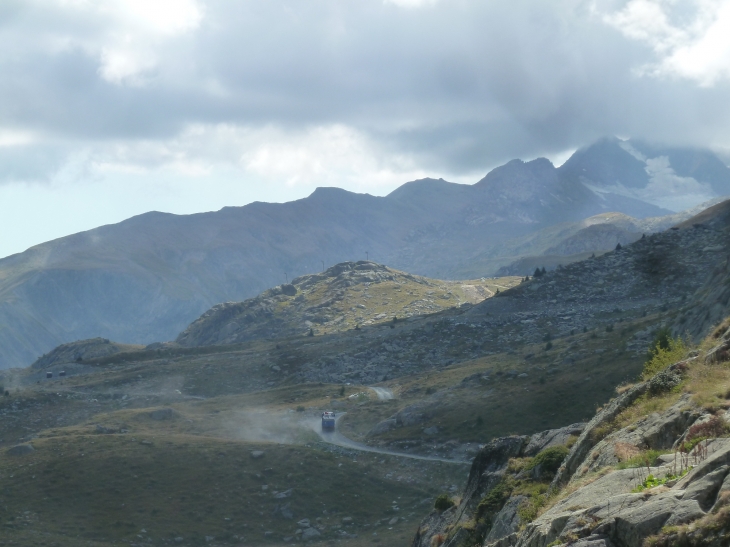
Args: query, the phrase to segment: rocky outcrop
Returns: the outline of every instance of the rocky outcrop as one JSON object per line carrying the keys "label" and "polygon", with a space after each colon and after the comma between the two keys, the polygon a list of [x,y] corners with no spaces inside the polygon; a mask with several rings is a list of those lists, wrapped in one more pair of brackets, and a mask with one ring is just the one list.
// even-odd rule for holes
{"label": "rocky outcrop", "polygon": [[[542,547],[562,545],[600,547],[642,547],[646,538],[660,533],[668,526],[676,527],[707,518],[725,507],[730,499],[730,438],[712,438],[710,431],[727,431],[727,415],[714,414],[694,403],[689,393],[679,396],[663,410],[648,414],[628,423],[622,412],[641,400],[663,395],[674,388],[694,363],[701,363],[705,358],[694,357],[671,365],[648,380],[632,387],[604,406],[588,424],[576,424],[560,430],[542,432],[529,437],[509,437],[492,441],[475,459],[461,502],[444,516],[434,512],[419,530],[413,547],[431,547],[429,541],[449,547],[480,545],[484,547]],[[548,487],[543,473],[535,472],[552,456],[562,454],[554,449],[572,441],[572,445]],[[715,335],[722,345],[727,328],[726,324]]]}
{"label": "rocky outcrop", "polygon": [[633,492],[649,474],[662,477],[675,472],[675,462],[671,460],[660,466],[641,471],[630,469],[613,471],[578,489],[558,502],[534,521],[527,525],[512,545],[516,547],[543,547],[558,540],[568,544],[578,538],[596,535],[609,539],[615,546],[628,547],[640,547],[646,537],[659,532],[664,526],[683,524],[703,517],[717,503],[720,490],[730,471],[730,439],[717,439],[707,444],[708,457],[695,466],[686,476],[671,486],[662,486],[638,492]]}
{"label": "rocky outcrop", "polygon": [[[466,486],[459,505],[443,512],[434,510],[422,523],[413,542],[413,547],[431,547],[433,541],[438,541],[440,537],[448,537],[448,530],[453,529],[460,530],[459,526],[470,520],[476,512],[481,510],[477,507],[488,493],[500,487],[509,472],[508,467],[510,460],[514,458],[524,458],[556,445],[561,440],[568,441],[582,430],[583,424],[574,424],[564,428],[541,432],[531,436],[513,436],[496,439],[484,446],[477,455],[472,464]],[[477,530],[465,530],[450,538],[444,545],[450,547],[457,547],[463,541],[472,540],[477,535],[487,536],[496,541],[515,533],[519,525],[518,511],[523,500],[519,495],[511,496],[504,488],[505,496],[501,500],[495,495],[495,504],[490,510],[493,515],[493,521]]]}
{"label": "rocky outcrop", "polygon": [[[367,290],[370,286],[386,282],[392,282],[402,289],[417,286],[437,288],[437,281],[394,270],[377,263],[366,261],[340,263],[319,274],[307,275],[295,278],[292,282],[269,289],[258,296],[241,302],[228,302],[214,306],[186,328],[176,339],[177,344],[187,347],[238,343],[253,339],[306,334],[314,327],[318,328],[346,330],[356,326],[355,317],[362,317],[370,312],[361,311],[372,306]],[[429,312],[437,311],[455,304],[447,299],[428,307]],[[393,321],[393,314],[375,314],[369,322]],[[418,310],[398,309],[397,315]]]}
{"label": "rocky outcrop", "polygon": [[31,368],[38,369],[44,369],[70,363],[77,363],[82,364],[86,361],[90,361],[106,357],[127,351],[142,349],[142,346],[117,343],[104,338],[92,338],[94,339],[81,340],[59,346],[47,354],[42,356],[31,365]]}

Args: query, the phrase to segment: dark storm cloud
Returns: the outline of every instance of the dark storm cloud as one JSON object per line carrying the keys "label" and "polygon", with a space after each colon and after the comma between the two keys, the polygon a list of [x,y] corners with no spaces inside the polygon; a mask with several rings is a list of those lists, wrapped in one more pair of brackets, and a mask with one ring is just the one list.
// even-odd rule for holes
{"label": "dark storm cloud", "polygon": [[[647,44],[627,38],[604,17],[625,7],[626,2],[586,2],[575,0],[504,2],[455,1],[427,2],[416,8],[375,0],[358,2],[273,0],[232,2],[221,0],[201,3],[201,19],[183,30],[155,29],[110,13],[94,3],[6,2],[0,10],[0,128],[33,131],[41,140],[27,155],[48,155],[47,161],[34,160],[38,169],[56,166],[59,150],[49,150],[43,136],[68,146],[74,142],[171,139],[190,124],[230,124],[253,127],[271,124],[290,129],[340,123],[369,135],[393,153],[412,154],[424,168],[458,173],[482,169],[508,159],[562,151],[611,133],[673,143],[727,145],[730,111],[725,80],[704,88],[689,78],[643,75],[637,69],[655,61],[655,52]],[[19,163],[10,171],[23,173]]]}

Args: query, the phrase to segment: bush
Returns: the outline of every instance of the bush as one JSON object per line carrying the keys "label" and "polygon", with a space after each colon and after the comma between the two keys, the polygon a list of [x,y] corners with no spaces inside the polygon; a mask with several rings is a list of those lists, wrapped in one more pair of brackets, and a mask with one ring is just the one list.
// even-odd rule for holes
{"label": "bush", "polygon": [[301,406],[297,406],[296,411],[299,412],[303,412],[305,411],[305,407]]}
{"label": "bush", "polygon": [[568,448],[563,445],[545,448],[533,458],[529,465],[528,469],[532,469],[540,465],[541,475],[554,475],[564,460],[568,453]]}
{"label": "bush", "polygon": [[440,511],[444,511],[455,505],[452,499],[445,492],[435,499],[434,508]]}
{"label": "bush", "polygon": [[681,360],[685,357],[688,349],[684,342],[679,338],[672,338],[668,328],[664,327],[657,332],[654,340],[650,346],[644,366],[642,377],[646,379],[651,377],[668,366]]}
{"label": "bush", "polygon": [[547,342],[546,346],[545,344],[545,349],[546,351],[552,349],[553,345],[552,342]]}
{"label": "bush", "polygon": [[479,519],[488,514],[494,514],[501,510],[504,505],[511,495],[513,489],[512,485],[508,479],[504,478],[485,495],[477,506],[476,517]]}
{"label": "bush", "polygon": [[718,416],[714,416],[707,421],[703,423],[691,426],[685,439],[686,442],[694,441],[698,439],[715,438],[722,436],[728,433],[730,429],[729,424],[723,419]]}
{"label": "bush", "polygon": [[663,452],[656,450],[649,450],[632,456],[619,463],[617,467],[619,469],[650,467],[657,466],[659,456],[663,454]]}

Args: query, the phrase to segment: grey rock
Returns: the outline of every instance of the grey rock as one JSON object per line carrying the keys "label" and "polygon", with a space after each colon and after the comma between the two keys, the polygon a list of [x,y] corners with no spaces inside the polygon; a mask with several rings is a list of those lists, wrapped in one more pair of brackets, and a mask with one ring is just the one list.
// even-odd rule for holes
{"label": "grey rock", "polygon": [[614,547],[614,545],[608,537],[596,534],[578,540],[570,544],[571,547]]}
{"label": "grey rock", "polygon": [[301,537],[303,541],[310,541],[320,537],[321,535],[319,531],[315,528],[310,527],[306,529],[302,532]]}
{"label": "grey rock", "polygon": [[169,420],[173,419],[175,416],[175,411],[170,408],[165,408],[161,409],[157,409],[153,411],[147,413],[147,415],[150,419],[158,421]]}
{"label": "grey rock", "polygon": [[6,450],[6,454],[10,456],[22,456],[30,454],[36,451],[30,443],[17,445]]}
{"label": "grey rock", "polygon": [[250,455],[252,459],[260,459],[264,457],[265,453],[264,451],[259,450],[255,450],[250,452]]}
{"label": "grey rock", "polygon": [[680,502],[675,509],[669,519],[665,522],[664,526],[672,526],[684,524],[692,521],[705,515],[706,514],[701,508],[697,500],[693,499],[688,499]]}
{"label": "grey rock", "polygon": [[291,508],[291,503],[285,503],[287,504],[279,505],[277,504],[274,509],[273,514],[275,516],[280,516],[285,519],[290,520],[294,519],[294,514]]}
{"label": "grey rock", "polygon": [[493,525],[485,540],[486,543],[490,543],[502,538],[506,537],[518,531],[520,523],[520,518],[517,512],[521,502],[526,499],[525,496],[512,496],[505,504],[498,514],[494,518]]}
{"label": "grey rock", "polygon": [[613,533],[609,535],[614,538],[618,544],[628,547],[641,547],[645,538],[660,531],[675,510],[679,503],[673,492],[658,496],[636,507],[621,511],[615,518],[613,526]]}
{"label": "grey rock", "polygon": [[288,489],[288,490],[281,492],[278,493],[273,496],[276,499],[284,499],[290,497],[291,497],[292,493],[293,493],[293,489]]}
{"label": "grey rock", "polygon": [[708,511],[712,506],[717,496],[717,494],[727,475],[729,469],[728,465],[724,465],[693,482],[686,488],[682,500],[696,500],[701,508]]}
{"label": "grey rock", "polygon": [[395,418],[389,418],[378,423],[368,432],[368,436],[374,436],[378,435],[383,434],[396,428],[397,427],[397,423]]}
{"label": "grey rock", "polygon": [[544,449],[549,447],[563,445],[567,443],[571,436],[580,435],[585,427],[586,423],[577,423],[558,429],[554,429],[545,431],[532,435],[527,446],[524,450],[524,456],[534,456]]}

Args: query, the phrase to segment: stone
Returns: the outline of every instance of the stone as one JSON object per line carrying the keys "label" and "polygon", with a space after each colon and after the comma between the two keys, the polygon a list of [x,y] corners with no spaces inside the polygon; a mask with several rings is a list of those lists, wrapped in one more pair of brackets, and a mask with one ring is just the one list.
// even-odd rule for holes
{"label": "stone", "polygon": [[260,459],[264,457],[265,453],[264,451],[259,450],[255,450],[250,452],[250,455],[252,459]]}
{"label": "stone", "polygon": [[301,519],[301,520],[297,522],[297,525],[302,528],[309,528],[311,524],[310,525],[310,520],[305,518],[306,519]]}
{"label": "stone", "polygon": [[549,430],[538,433],[531,436],[528,444],[524,450],[524,455],[531,457],[536,455],[544,449],[555,446],[564,445],[568,442],[571,436],[576,436],[580,435],[585,427],[586,423],[576,423],[562,428]]}
{"label": "stone", "polygon": [[686,488],[682,500],[696,500],[700,506],[706,510],[710,509],[714,503],[718,492],[726,477],[730,468],[726,464],[693,482]]}
{"label": "stone", "polygon": [[30,454],[36,451],[30,443],[27,444],[23,444],[17,445],[6,450],[6,454],[10,456],[22,456]]}
{"label": "stone", "polygon": [[665,495],[659,495],[637,507],[621,511],[615,518],[613,526],[614,532],[611,536],[615,538],[616,542],[627,547],[641,547],[645,537],[658,533],[670,517],[679,503],[674,492],[670,492]]}
{"label": "stone", "polygon": [[315,528],[310,527],[304,530],[301,535],[301,539],[304,541],[311,541],[321,536],[320,532]]}
{"label": "stone", "polygon": [[277,499],[282,499],[286,498],[291,497],[292,493],[293,493],[293,489],[288,489],[288,490],[274,494],[274,498]]}
{"label": "stone", "polygon": [[345,517],[341,519],[342,524],[349,525],[353,523],[353,518],[351,517]]}
{"label": "stone", "polygon": [[386,433],[397,427],[397,423],[395,418],[389,418],[378,423],[368,432],[368,436],[374,436]]}
{"label": "stone", "polygon": [[395,525],[399,520],[399,517],[393,517],[393,518],[389,520],[388,525],[391,526]]}
{"label": "stone", "polygon": [[614,547],[614,545],[607,536],[597,535],[598,534],[582,538],[569,544],[572,547]]}
{"label": "stone", "polygon": [[169,408],[165,408],[161,409],[157,409],[153,411],[147,413],[147,415],[150,419],[158,421],[169,420],[173,419],[175,415],[174,409]]}
{"label": "stone", "polygon": [[519,531],[520,523],[520,518],[517,512],[520,504],[525,499],[525,496],[512,496],[505,504],[498,514],[494,518],[492,527],[485,540],[486,543],[491,543]]}
{"label": "stone", "polygon": [[697,500],[693,499],[687,499],[689,500],[684,500],[679,503],[670,517],[664,525],[667,526],[674,526],[684,524],[700,518],[706,514],[701,508]]}

